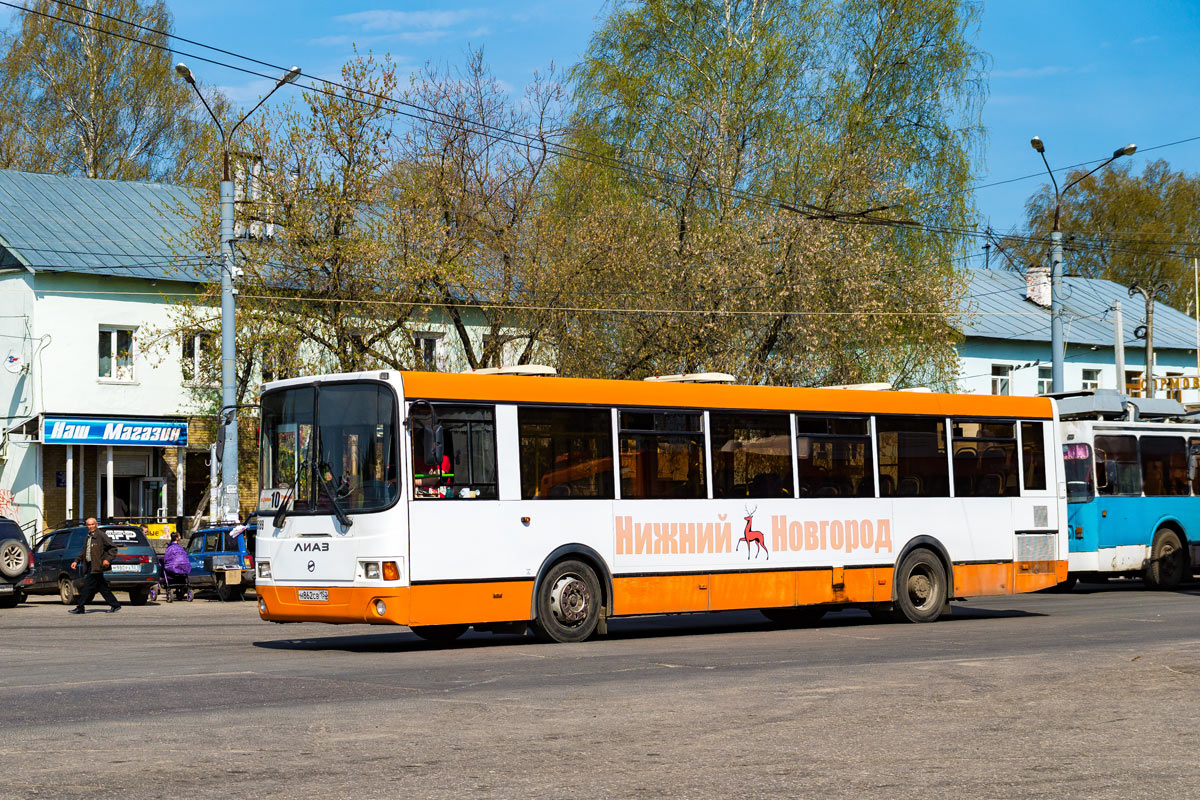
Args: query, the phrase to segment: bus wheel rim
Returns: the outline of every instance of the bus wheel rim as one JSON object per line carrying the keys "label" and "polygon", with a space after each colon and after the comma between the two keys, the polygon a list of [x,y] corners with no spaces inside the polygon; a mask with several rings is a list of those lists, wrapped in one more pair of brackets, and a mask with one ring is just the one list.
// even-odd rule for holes
{"label": "bus wheel rim", "polygon": [[591,603],[590,591],[586,582],[576,575],[570,574],[561,577],[555,584],[550,593],[550,607],[555,619],[561,624],[570,625],[577,625],[584,621],[588,615]]}
{"label": "bus wheel rim", "polygon": [[916,608],[924,608],[930,603],[934,590],[933,581],[930,575],[923,569],[910,574],[907,587],[910,599]]}

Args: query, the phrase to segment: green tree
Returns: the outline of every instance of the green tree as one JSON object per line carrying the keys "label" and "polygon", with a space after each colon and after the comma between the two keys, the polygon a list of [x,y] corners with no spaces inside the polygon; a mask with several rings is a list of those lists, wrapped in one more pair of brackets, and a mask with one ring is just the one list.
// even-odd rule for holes
{"label": "green tree", "polygon": [[[1078,183],[1062,200],[1060,223],[1066,249],[1064,264],[1069,274],[1108,279],[1126,285],[1138,280],[1145,285],[1167,284],[1170,288],[1170,305],[1193,312],[1194,306],[1191,256],[1200,255],[1200,176],[1170,168],[1169,163],[1161,159],[1147,162],[1140,174],[1135,173],[1130,163],[1110,166]],[[1052,188],[1046,183],[1027,200],[1028,234],[1007,237],[1016,246],[1018,264],[1048,264],[1048,241],[1053,222],[1055,197]],[[1084,172],[1078,169],[1059,182],[1066,185]]]}
{"label": "green tree", "polygon": [[[138,0],[79,0],[79,7],[45,0],[34,0],[26,6],[35,13],[15,13],[13,28],[0,38],[0,167],[124,180],[164,180],[185,183],[196,177],[196,154],[205,150],[201,143],[210,136],[207,119],[188,86],[175,78],[167,46],[174,22],[165,2],[143,3]],[[214,92],[209,102],[223,106]],[[145,30],[116,20],[125,20]]]}
{"label": "green tree", "polygon": [[[573,271],[581,264],[615,280],[596,285],[594,297],[578,296],[579,304],[626,304],[629,312],[609,317],[603,330],[612,347],[604,373],[624,377],[702,368],[729,370],[745,380],[779,383],[835,383],[879,380],[926,382],[949,378],[954,362],[950,329],[959,282],[951,261],[960,245],[954,236],[864,221],[917,217],[955,228],[972,221],[969,186],[979,138],[983,59],[970,40],[979,9],[956,0],[647,0],[616,3],[574,72],[578,148],[613,159],[606,167],[563,162],[558,194],[561,213],[643,221],[654,227],[637,238],[654,244],[635,253],[574,238]],[[562,320],[560,331],[587,330],[586,322]],[[578,352],[560,340],[554,346],[565,358]],[[604,241],[610,228],[594,227]]]}

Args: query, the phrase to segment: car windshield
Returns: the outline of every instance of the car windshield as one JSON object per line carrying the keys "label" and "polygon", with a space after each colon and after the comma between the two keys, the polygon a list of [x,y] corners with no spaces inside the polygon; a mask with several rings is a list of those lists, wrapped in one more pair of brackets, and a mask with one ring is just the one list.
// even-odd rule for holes
{"label": "car windshield", "polygon": [[120,548],[134,546],[150,546],[148,541],[138,528],[107,528],[102,530],[114,544]]}
{"label": "car windshield", "polygon": [[269,393],[262,398],[262,419],[260,491],[259,513],[272,516],[286,504],[292,513],[333,513],[335,504],[346,513],[373,511],[392,505],[398,495],[397,403],[389,386],[374,383],[354,383],[291,388]]}

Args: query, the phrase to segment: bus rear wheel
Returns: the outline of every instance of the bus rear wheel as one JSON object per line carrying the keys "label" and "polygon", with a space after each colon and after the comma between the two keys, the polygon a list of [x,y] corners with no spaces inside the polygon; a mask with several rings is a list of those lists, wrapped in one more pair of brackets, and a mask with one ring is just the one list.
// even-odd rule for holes
{"label": "bus rear wheel", "polygon": [[456,640],[466,632],[469,626],[465,624],[447,624],[443,625],[410,626],[410,630],[419,637],[428,641],[445,642]]}
{"label": "bus rear wheel", "polygon": [[898,619],[916,623],[933,622],[941,616],[947,600],[947,585],[946,572],[939,558],[924,548],[912,551],[902,561],[895,577],[896,595],[895,611]]}
{"label": "bus rear wheel", "polygon": [[1155,533],[1150,560],[1144,571],[1144,582],[1151,588],[1163,590],[1175,589],[1182,581],[1187,569],[1187,557],[1177,533],[1169,528],[1163,528]]}
{"label": "bus rear wheel", "polygon": [[539,585],[536,603],[537,616],[534,622],[535,633],[543,640],[564,643],[580,642],[586,640],[595,630],[599,621],[603,599],[598,579],[593,569],[581,561],[568,560],[557,563],[547,571]]}

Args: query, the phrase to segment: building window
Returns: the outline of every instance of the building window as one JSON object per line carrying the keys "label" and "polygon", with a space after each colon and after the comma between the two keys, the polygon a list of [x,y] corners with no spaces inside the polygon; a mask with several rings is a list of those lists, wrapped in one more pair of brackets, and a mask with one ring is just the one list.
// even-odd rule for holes
{"label": "building window", "polygon": [[416,351],[418,360],[418,367],[431,371],[436,371],[439,366],[440,346],[441,334],[426,332],[420,332],[413,335],[414,347]]}
{"label": "building window", "polygon": [[1050,366],[1039,366],[1037,377],[1037,394],[1042,395],[1048,394],[1052,392],[1052,382],[1053,368]]}
{"label": "building window", "polygon": [[1082,369],[1082,379],[1081,388],[1085,391],[1094,391],[1100,388],[1100,377],[1101,371],[1098,369]]}
{"label": "building window", "polygon": [[1125,392],[1132,397],[1139,397],[1143,396],[1142,376],[1142,371],[1133,371],[1127,370],[1125,373]]}
{"label": "building window", "polygon": [[1011,388],[1010,384],[1012,367],[1008,365],[993,364],[991,371],[992,376],[991,391],[992,395],[1002,395],[1006,396],[1011,394]]}
{"label": "building window", "polygon": [[134,333],[132,329],[109,327],[100,327],[98,339],[98,379],[126,382],[134,382],[134,360],[133,341]]}
{"label": "building window", "polygon": [[201,331],[185,333],[182,338],[182,354],[181,365],[186,383],[200,384],[203,380],[205,365],[210,360],[215,337],[212,333]]}

